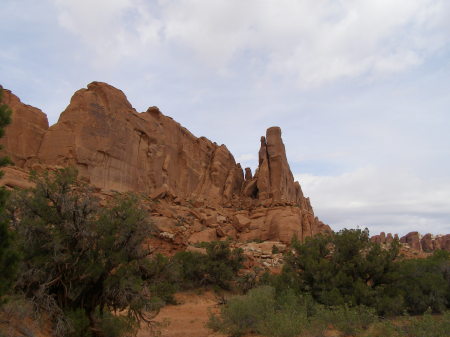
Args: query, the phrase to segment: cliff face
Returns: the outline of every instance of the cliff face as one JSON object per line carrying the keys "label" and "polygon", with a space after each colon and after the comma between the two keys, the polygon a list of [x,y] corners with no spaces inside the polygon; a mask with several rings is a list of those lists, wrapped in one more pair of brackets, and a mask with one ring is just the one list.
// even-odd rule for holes
{"label": "cliff face", "polygon": [[[280,240],[289,243],[293,235],[302,238],[330,229],[315,217],[308,198],[304,197],[299,184],[294,181],[287,159],[280,128],[274,127],[268,129],[265,137],[261,138],[258,168],[253,177],[249,168],[244,171],[224,145],[218,145],[203,137],[197,138],[170,117],[164,116],[155,106],[139,114],[128,101],[123,92],[105,83],[94,82],[75,93],[69,105],[61,115],[57,123],[49,128],[46,117],[40,110],[25,105],[8,91],[4,102],[12,107],[14,112],[12,125],[8,126],[6,136],[3,140],[4,152],[12,157],[18,167],[24,170],[35,168],[46,169],[56,167],[74,166],[78,168],[80,176],[103,191],[132,191],[146,194],[152,198],[166,199],[167,205],[179,204],[186,200],[195,202],[197,208],[208,207],[216,210],[215,216],[226,218],[220,231],[241,240]],[[170,219],[180,217],[176,212],[162,212],[156,215]],[[200,226],[190,231],[188,235],[206,230]],[[204,222],[204,213],[196,217]]]}
{"label": "cliff face", "polygon": [[[0,140],[0,144],[4,147],[0,155],[8,155],[17,167],[24,167],[27,162],[30,163],[35,160],[45,133],[48,128],[48,123],[47,116],[40,110],[31,106],[23,104],[18,97],[8,90],[3,90],[2,104],[8,105],[12,111],[12,124],[6,128],[4,136]],[[0,85],[0,90],[3,88]]]}
{"label": "cliff face", "polygon": [[49,165],[74,165],[78,167],[80,175],[96,186],[106,190],[131,191],[150,193],[160,188],[165,188],[173,194],[181,197],[200,196],[220,202],[231,199],[233,195],[237,195],[243,180],[242,170],[235,162],[234,158],[224,145],[220,146],[204,138],[197,138],[170,118],[165,116],[154,106],[143,113],[137,113],[121,91],[106,84],[94,82],[87,87],[76,92],[67,108],[61,115],[57,124],[51,127],[45,135],[38,155],[42,163]]}

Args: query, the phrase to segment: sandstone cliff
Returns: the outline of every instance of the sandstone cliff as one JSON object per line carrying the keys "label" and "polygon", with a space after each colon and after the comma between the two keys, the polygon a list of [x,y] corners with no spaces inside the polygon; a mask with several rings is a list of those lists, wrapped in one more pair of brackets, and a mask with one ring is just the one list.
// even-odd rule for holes
{"label": "sandstone cliff", "polygon": [[[322,232],[329,232],[330,228],[316,218],[308,198],[304,197],[298,182],[294,181],[287,159],[280,128],[272,126],[261,139],[259,154],[259,165],[254,176],[248,168],[244,172],[225,145],[218,145],[203,137],[197,138],[173,119],[164,115],[155,107],[151,107],[145,112],[139,113],[131,106],[123,92],[105,83],[93,82],[87,88],[77,91],[55,125],[49,128],[45,114],[39,110],[25,105],[7,90],[5,102],[14,110],[13,120],[3,141],[5,153],[11,156],[17,165],[4,175],[10,185],[25,186],[24,178],[28,169],[50,169],[55,167],[76,166],[81,177],[105,193],[112,190],[121,192],[130,191],[142,193],[153,199],[161,199],[165,209],[155,208],[152,215],[161,228],[164,237],[171,240],[178,235],[178,241],[190,242],[230,237],[243,241],[252,240],[276,240],[288,243],[294,235],[301,239]],[[177,226],[180,218],[189,218],[188,225],[182,234]],[[197,212],[189,212],[189,207],[197,208]]]}
{"label": "sandstone cliff", "polygon": [[[4,136],[0,140],[0,144],[4,147],[0,155],[8,155],[17,167],[23,167],[27,162],[30,163],[35,160],[45,133],[49,126],[47,116],[40,110],[31,106],[23,104],[18,97],[8,90],[3,90],[2,103],[8,105],[12,111],[12,119],[13,123],[6,128]],[[3,88],[0,85],[0,90]]]}

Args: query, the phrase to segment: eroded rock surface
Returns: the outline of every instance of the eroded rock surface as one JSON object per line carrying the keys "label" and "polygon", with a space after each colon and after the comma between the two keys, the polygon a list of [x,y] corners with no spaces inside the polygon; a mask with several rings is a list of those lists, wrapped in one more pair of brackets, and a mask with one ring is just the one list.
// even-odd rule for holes
{"label": "eroded rock surface", "polygon": [[[211,240],[231,238],[243,242],[254,240],[269,240],[289,243],[294,235],[300,239],[322,232],[330,232],[330,228],[315,217],[309,199],[304,197],[299,183],[295,182],[288,163],[279,127],[271,127],[261,139],[258,168],[253,175],[250,169],[244,171],[224,145],[218,145],[203,137],[198,138],[171,118],[164,115],[155,107],[150,107],[146,112],[138,113],[128,101],[123,92],[105,83],[93,82],[86,88],[77,91],[55,125],[49,128],[45,115],[39,110],[25,105],[7,90],[5,102],[14,110],[13,124],[7,128],[7,135],[4,140],[5,152],[13,155],[17,166],[24,169],[35,168],[46,169],[58,167],[74,166],[79,170],[79,176],[102,191],[137,192],[142,193],[152,200],[159,200],[153,207],[152,216],[161,232],[160,239],[186,245],[204,240]],[[20,180],[23,186],[23,171],[19,179],[15,179],[14,174],[7,176],[11,185]]]}
{"label": "eroded rock surface", "polygon": [[[12,123],[6,127],[4,136],[0,140],[0,144],[4,147],[0,154],[2,156],[7,155],[14,163],[18,167],[23,168],[27,162],[30,163],[35,160],[44,135],[49,126],[47,116],[40,110],[34,107],[22,103],[18,97],[8,90],[3,90],[3,95],[1,104],[6,104],[12,109]],[[2,90],[1,85],[0,90]]]}
{"label": "eroded rock surface", "polygon": [[232,155],[224,145],[219,146],[204,138],[197,138],[179,124],[161,113],[155,106],[142,113],[137,113],[120,90],[103,83],[95,82],[89,85],[87,89],[82,89],[76,92],[67,108],[61,115],[57,124],[51,127],[45,135],[39,153],[40,160],[47,165],[75,165],[79,170],[80,175],[88,179],[90,183],[103,189],[163,194],[184,197],[200,197],[206,199],[213,199],[218,202],[227,201],[239,193],[243,178],[242,169],[236,164]]}

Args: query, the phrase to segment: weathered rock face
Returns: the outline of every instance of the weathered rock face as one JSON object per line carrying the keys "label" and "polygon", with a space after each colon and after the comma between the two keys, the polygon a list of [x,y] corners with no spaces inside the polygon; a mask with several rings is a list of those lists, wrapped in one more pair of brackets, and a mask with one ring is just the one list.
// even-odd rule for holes
{"label": "weathered rock face", "polygon": [[[200,211],[207,208],[217,210],[206,218],[199,214],[195,214],[196,222],[184,232],[187,241],[194,242],[205,239],[225,239],[229,237],[240,241],[255,240],[271,240],[289,243],[294,235],[300,239],[321,232],[330,232],[330,228],[316,218],[308,198],[304,197],[298,182],[294,181],[287,159],[280,128],[272,127],[267,130],[266,136],[261,138],[261,145],[259,153],[259,166],[253,176],[249,168],[244,171],[224,145],[218,145],[203,137],[197,138],[171,118],[163,115],[155,106],[142,113],[137,113],[121,91],[105,83],[94,82],[75,93],[69,105],[61,115],[57,123],[49,128],[44,114],[39,110],[24,105],[16,98],[5,101],[13,108],[15,121],[8,131],[11,136],[5,139],[5,150],[9,153],[18,153],[19,166],[26,169],[35,167],[42,168],[77,166],[80,176],[103,191],[131,191],[144,193],[152,199],[167,200],[166,207],[153,214],[164,238],[174,241],[179,229],[173,225],[184,211],[171,212],[172,205],[180,205],[187,202],[192,207]],[[10,177],[10,185],[17,181]],[[14,137],[25,133],[27,137]]]}
{"label": "weathered rock face", "polygon": [[285,202],[298,204],[302,204],[303,194],[299,184],[294,179],[288,163],[284,145],[281,136],[281,129],[278,127],[270,127],[266,133],[266,137],[261,137],[261,144],[259,152],[259,166],[253,178],[251,172],[246,170],[245,178],[244,195],[268,203],[276,203]]}
{"label": "weathered rock face", "polygon": [[422,249],[420,239],[421,241],[421,237],[419,233],[417,232],[411,232],[406,235],[400,238],[400,242],[408,244],[413,249],[421,251]]}
{"label": "weathered rock face", "polygon": [[150,108],[144,113],[137,113],[121,91],[103,83],[93,82],[86,88],[76,92],[67,108],[61,115],[58,123],[51,127],[46,134],[39,151],[39,157],[45,165],[77,166],[81,176],[87,178],[91,184],[104,189],[122,191],[152,192],[162,188],[173,195],[185,197],[199,197],[221,201],[226,201],[239,194],[243,178],[242,169],[236,164],[232,155],[224,145],[219,146],[204,138],[197,138],[170,118],[165,116],[155,107]]}
{"label": "weathered rock face", "polygon": [[[0,152],[2,156],[7,155],[14,163],[18,167],[24,167],[26,162],[31,162],[35,160],[44,135],[49,126],[47,116],[40,110],[31,106],[23,104],[20,99],[8,90],[3,90],[3,95],[1,104],[6,104],[12,109],[12,122],[5,130],[4,136],[0,140],[0,144],[5,148]],[[1,85],[0,90],[2,90]]]}

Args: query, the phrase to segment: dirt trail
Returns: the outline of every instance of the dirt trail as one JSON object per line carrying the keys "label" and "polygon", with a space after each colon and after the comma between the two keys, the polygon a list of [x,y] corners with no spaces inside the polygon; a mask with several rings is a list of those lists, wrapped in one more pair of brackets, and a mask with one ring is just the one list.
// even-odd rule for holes
{"label": "dirt trail", "polygon": [[[226,335],[215,333],[204,326],[208,320],[210,310],[217,311],[217,301],[213,292],[207,292],[200,294],[192,292],[182,293],[175,295],[178,305],[169,305],[161,309],[155,320],[164,324],[160,329],[162,337],[224,337]],[[147,328],[143,328],[138,332],[138,337],[150,337],[151,335]]]}

